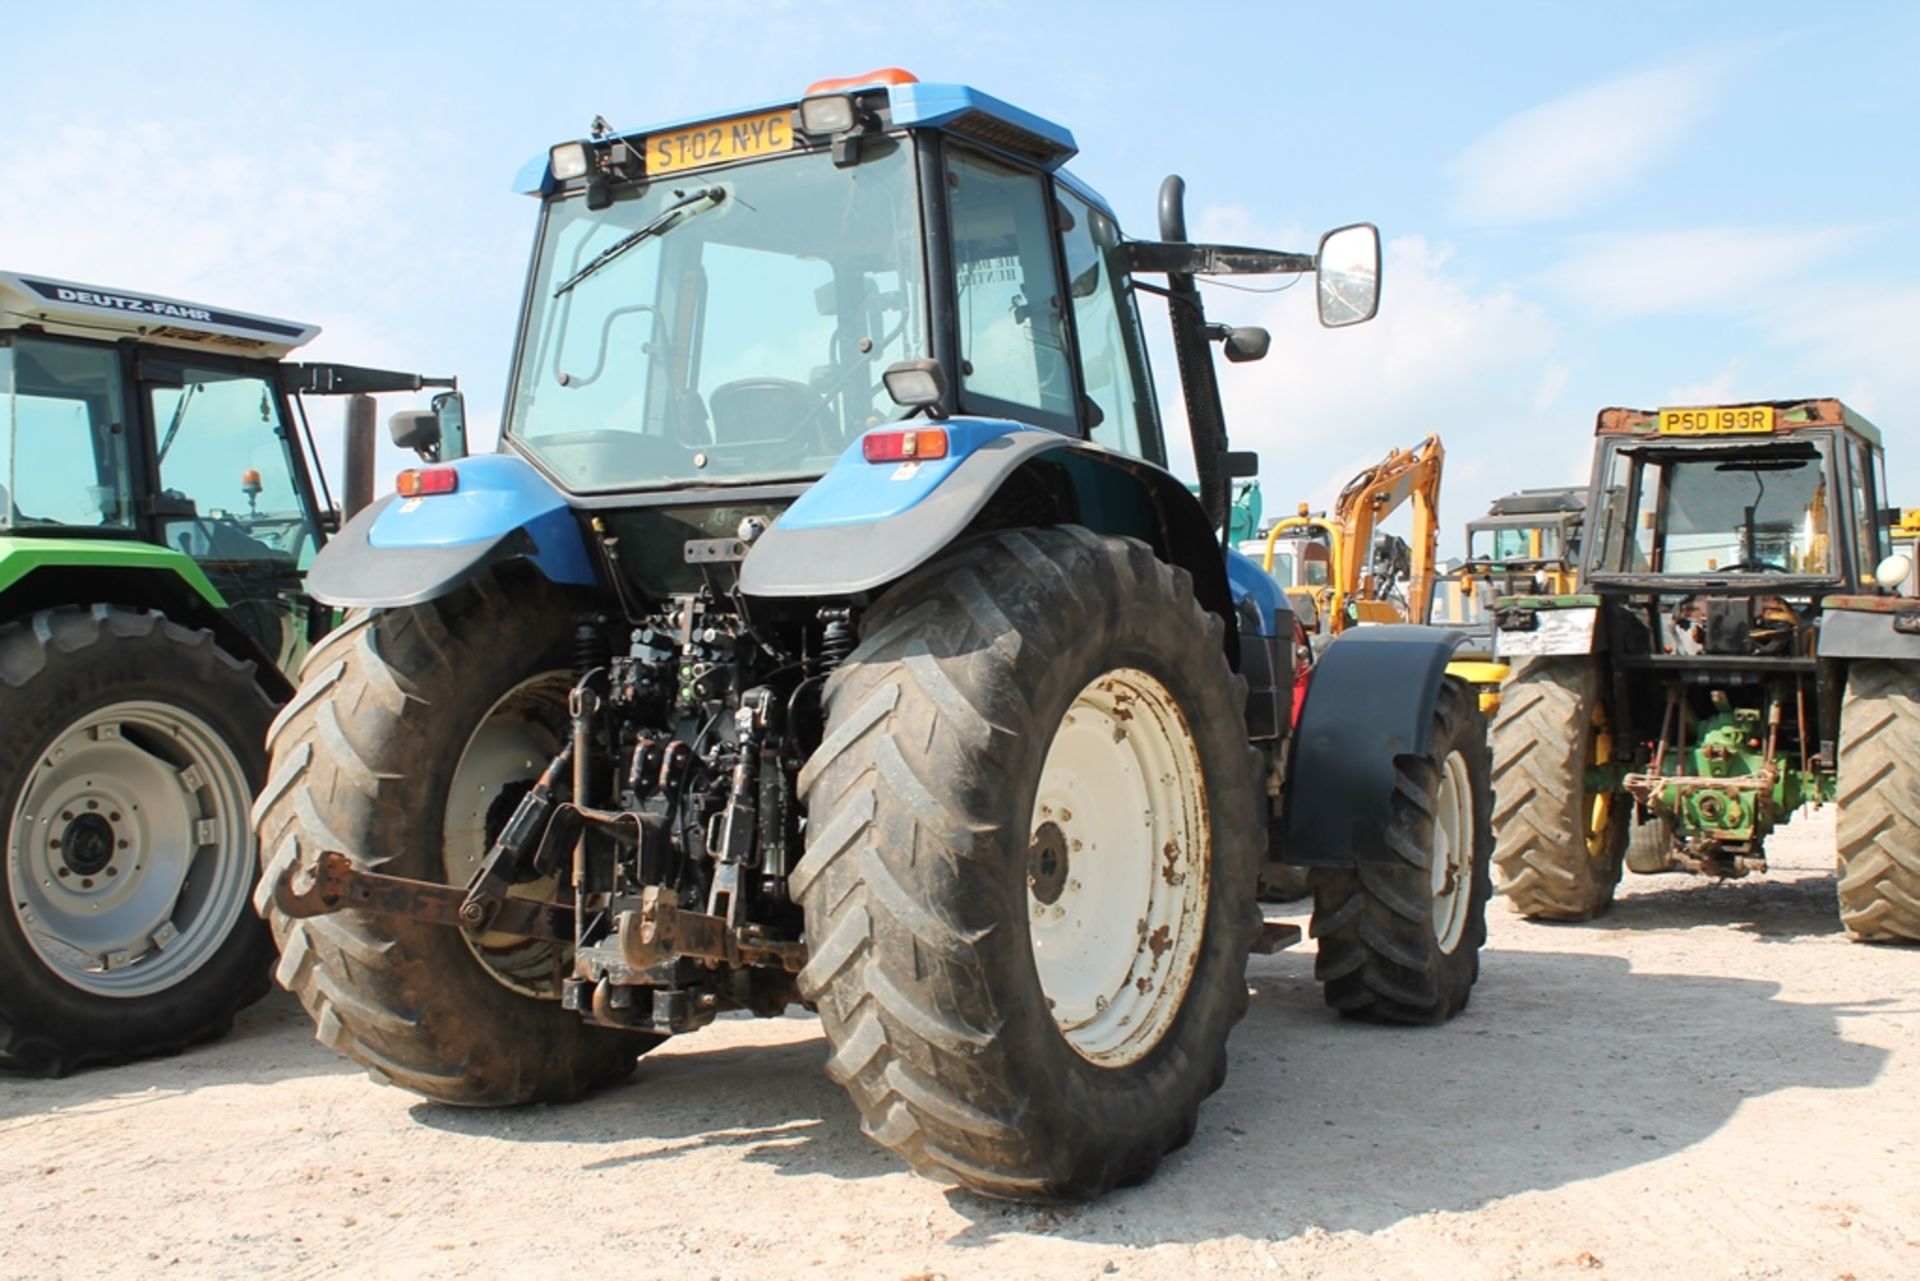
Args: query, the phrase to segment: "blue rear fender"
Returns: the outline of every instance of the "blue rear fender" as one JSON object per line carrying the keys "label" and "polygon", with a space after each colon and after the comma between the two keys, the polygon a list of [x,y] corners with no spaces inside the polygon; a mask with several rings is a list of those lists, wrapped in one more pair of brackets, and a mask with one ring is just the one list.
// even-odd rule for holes
{"label": "blue rear fender", "polygon": [[959,417],[937,423],[917,421],[891,425],[887,431],[941,427],[948,435],[948,456],[938,460],[874,464],[866,461],[861,440],[853,443],[826,474],[786,510],[753,546],[741,568],[741,591],[749,597],[818,598],[856,596],[880,590],[933,559],[969,532],[1000,527],[1001,509],[988,510],[1003,493],[1017,499],[1018,516],[1004,516],[1008,524],[1045,523],[1049,503],[1053,521],[1081,524],[1097,533],[1138,538],[1191,575],[1197,599],[1225,621],[1229,660],[1238,665],[1240,627],[1218,538],[1209,527],[1197,501],[1175,477],[1154,465],[1069,436],[1007,420]]}
{"label": "blue rear fender", "polygon": [[308,576],[307,591],[322,602],[341,607],[389,607],[416,604],[444,595],[492,565],[524,559],[552,582],[589,587],[599,582],[581,527],[563,494],[516,454],[474,456],[448,465],[459,474],[455,492],[411,498],[388,496],[359,513],[322,549]]}

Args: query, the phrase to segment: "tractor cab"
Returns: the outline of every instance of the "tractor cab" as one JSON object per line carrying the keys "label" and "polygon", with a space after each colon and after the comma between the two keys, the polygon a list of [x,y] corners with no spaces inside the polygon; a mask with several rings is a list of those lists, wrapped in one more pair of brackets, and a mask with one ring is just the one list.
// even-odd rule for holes
{"label": "tractor cab", "polygon": [[[666,560],[627,559],[635,590],[677,590],[701,581],[677,556],[685,536],[731,537],[747,519],[797,530],[857,507],[875,515],[916,504],[971,453],[1020,429],[1039,429],[1160,468],[1167,455],[1135,297],[1136,272],[1173,272],[1172,286],[1192,293],[1190,271],[1318,271],[1324,317],[1339,325],[1372,316],[1377,291],[1378,239],[1370,226],[1333,232],[1318,256],[1185,245],[1177,194],[1162,206],[1164,243],[1129,241],[1106,202],[1062,168],[1078,149],[1068,129],[966,86],[928,84],[892,69],[810,86],[798,101],[623,134],[598,121],[591,137],[560,143],[522,171],[521,190],[541,200],[541,217],[503,428],[504,449],[528,462],[628,547],[672,546]],[[1218,529],[1229,523],[1224,432],[1209,376],[1200,457],[1203,502]],[[1194,343],[1220,342],[1236,361],[1264,355],[1265,333],[1195,322]],[[863,466],[800,496],[851,456]]]}
{"label": "tractor cab", "polygon": [[1522,490],[1493,500],[1486,515],[1467,524],[1467,551],[1460,572],[1470,577],[1489,603],[1496,597],[1530,591],[1571,592],[1578,563],[1586,494],[1584,486]]}
{"label": "tractor cab", "polygon": [[[0,273],[0,538],[21,579],[53,558],[70,574],[80,567],[153,560],[152,549],[163,549],[184,574],[201,579],[267,665],[290,667],[303,647],[309,622],[301,595],[302,575],[340,517],[318,461],[301,396],[416,389],[452,381],[284,359],[319,334],[319,327],[155,296],[18,273]],[[370,476],[372,439],[367,434],[361,471]],[[37,595],[9,610],[44,603]]]}
{"label": "tractor cab", "polygon": [[1621,653],[1653,661],[1765,657],[1811,661],[1822,599],[1873,589],[1876,570],[1892,549],[1880,512],[1885,507],[1881,437],[1876,427],[1834,399],[1650,411],[1607,409],[1598,416],[1595,472],[1589,497],[1593,526],[1585,564],[1586,589],[1623,605],[1613,642]]}

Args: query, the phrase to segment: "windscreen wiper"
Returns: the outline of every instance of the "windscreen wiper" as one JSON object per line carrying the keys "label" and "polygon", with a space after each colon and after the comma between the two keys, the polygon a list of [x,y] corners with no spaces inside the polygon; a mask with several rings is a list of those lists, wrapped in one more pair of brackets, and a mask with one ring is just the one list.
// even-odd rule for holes
{"label": "windscreen wiper", "polygon": [[693,207],[705,201],[710,207],[723,201],[727,194],[724,188],[716,186],[700,190],[669,205],[644,225],[615,242],[583,266],[555,289],[553,297],[558,298],[638,243],[672,229],[696,211]]}

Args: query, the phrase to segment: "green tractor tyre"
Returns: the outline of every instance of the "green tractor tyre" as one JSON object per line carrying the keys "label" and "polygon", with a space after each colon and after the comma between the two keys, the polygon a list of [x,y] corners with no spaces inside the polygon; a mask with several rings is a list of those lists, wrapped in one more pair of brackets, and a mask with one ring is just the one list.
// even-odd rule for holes
{"label": "green tractor tyre", "polygon": [[1609,910],[1620,875],[1631,813],[1622,797],[1588,789],[1587,770],[1613,759],[1613,736],[1597,663],[1589,657],[1530,658],[1515,665],[1501,690],[1501,705],[1492,728],[1495,843],[1494,860],[1502,889],[1515,912],[1533,919],[1579,921],[1596,918]]}
{"label": "green tractor tyre", "polygon": [[224,1034],[238,1010],[262,996],[270,985],[271,944],[263,924],[246,908],[257,864],[247,809],[265,774],[264,740],[274,710],[251,665],[226,654],[209,631],[184,628],[153,612],[97,604],[40,611],[0,626],[0,697],[5,699],[7,733],[0,737],[0,816],[6,819],[0,945],[0,1067],[47,1076],[182,1048]]}
{"label": "green tractor tyre", "polygon": [[1837,824],[1840,919],[1851,937],[1861,941],[1920,941],[1920,760],[1920,703],[1913,664],[1885,661],[1856,661],[1848,673],[1841,720]]}

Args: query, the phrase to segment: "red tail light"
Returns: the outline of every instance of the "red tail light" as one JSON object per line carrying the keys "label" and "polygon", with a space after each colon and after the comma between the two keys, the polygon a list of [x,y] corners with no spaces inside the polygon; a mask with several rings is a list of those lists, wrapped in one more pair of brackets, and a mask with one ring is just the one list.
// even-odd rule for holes
{"label": "red tail light", "polygon": [[946,430],[938,428],[919,428],[915,429],[870,432],[862,439],[863,457],[870,463],[935,460],[947,457],[949,444]]}
{"label": "red tail light", "polygon": [[403,470],[396,476],[396,491],[400,496],[410,498],[451,493],[458,489],[458,471],[450,466]]}

